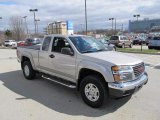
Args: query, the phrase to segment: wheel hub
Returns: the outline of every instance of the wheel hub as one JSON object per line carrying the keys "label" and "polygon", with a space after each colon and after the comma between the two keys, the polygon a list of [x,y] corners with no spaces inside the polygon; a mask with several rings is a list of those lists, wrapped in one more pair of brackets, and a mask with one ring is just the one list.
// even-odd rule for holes
{"label": "wheel hub", "polygon": [[85,88],[85,94],[88,99],[93,102],[97,101],[99,98],[99,90],[98,89],[94,84],[90,83],[86,85]]}
{"label": "wheel hub", "polygon": [[25,75],[28,76],[29,76],[30,73],[29,68],[27,65],[25,65],[24,70]]}

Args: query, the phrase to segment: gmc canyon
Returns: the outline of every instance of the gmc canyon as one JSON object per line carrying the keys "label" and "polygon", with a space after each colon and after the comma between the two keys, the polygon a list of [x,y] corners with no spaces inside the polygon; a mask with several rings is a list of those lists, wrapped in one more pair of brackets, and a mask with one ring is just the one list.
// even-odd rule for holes
{"label": "gmc canyon", "polygon": [[66,86],[70,88],[75,88],[80,92],[81,96],[85,103],[92,107],[98,107],[102,106],[105,101],[111,96],[116,97],[122,97],[126,96],[131,95],[140,89],[144,85],[148,82],[148,76],[145,70],[145,66],[142,60],[133,57],[119,52],[114,51],[110,51],[101,43],[95,39],[91,37],[87,36],[75,35],[46,35],[43,40],[42,45],[38,45],[22,47],[18,47],[17,50],[18,61],[20,61],[23,72],[25,78],[29,80],[33,80],[38,72],[41,74],[44,79],[50,80],[62,85]]}

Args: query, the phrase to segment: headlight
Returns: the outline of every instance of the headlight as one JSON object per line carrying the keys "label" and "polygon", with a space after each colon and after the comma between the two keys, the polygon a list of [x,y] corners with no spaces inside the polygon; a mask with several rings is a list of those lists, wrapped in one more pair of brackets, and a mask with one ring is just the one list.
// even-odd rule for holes
{"label": "headlight", "polygon": [[114,80],[117,82],[123,82],[131,80],[133,80],[134,74],[133,70],[131,66],[114,66],[110,69],[112,69]]}

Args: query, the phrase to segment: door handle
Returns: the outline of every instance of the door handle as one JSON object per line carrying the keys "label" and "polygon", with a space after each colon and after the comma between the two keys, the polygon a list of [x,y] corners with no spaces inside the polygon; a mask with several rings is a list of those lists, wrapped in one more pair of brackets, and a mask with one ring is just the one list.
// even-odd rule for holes
{"label": "door handle", "polygon": [[51,58],[53,58],[56,57],[52,54],[48,56]]}

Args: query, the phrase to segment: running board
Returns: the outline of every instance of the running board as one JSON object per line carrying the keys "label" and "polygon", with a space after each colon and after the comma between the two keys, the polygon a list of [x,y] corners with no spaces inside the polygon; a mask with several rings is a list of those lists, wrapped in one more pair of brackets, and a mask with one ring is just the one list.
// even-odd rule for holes
{"label": "running board", "polygon": [[61,85],[65,86],[69,88],[75,89],[76,88],[76,84],[66,80],[64,80],[60,78],[52,76],[46,75],[43,74],[42,77],[43,78],[54,82]]}

